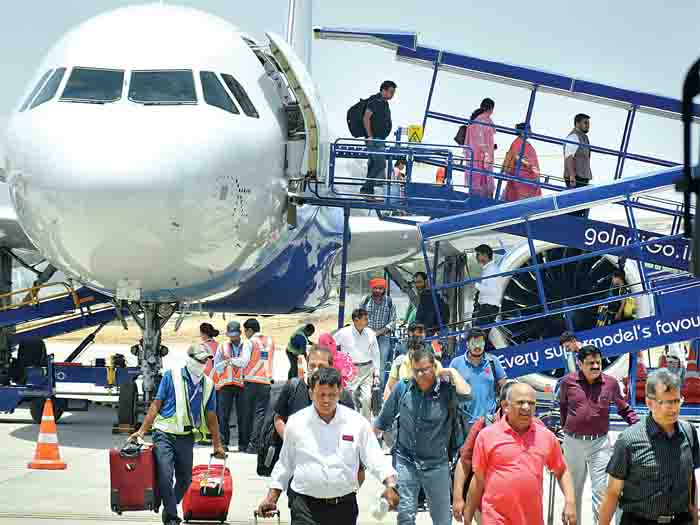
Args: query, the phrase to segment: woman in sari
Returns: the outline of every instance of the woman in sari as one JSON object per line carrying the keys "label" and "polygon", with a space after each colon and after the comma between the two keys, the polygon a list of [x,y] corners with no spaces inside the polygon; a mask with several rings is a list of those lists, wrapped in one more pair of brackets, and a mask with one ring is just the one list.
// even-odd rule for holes
{"label": "woman in sari", "polygon": [[[518,160],[523,143],[525,144],[520,169],[517,175],[518,178],[539,182],[540,170],[537,154],[534,147],[523,137],[526,127],[529,134],[529,127],[524,123],[518,123],[515,128],[522,133],[512,143],[503,163],[503,173],[512,176],[516,177],[516,169]],[[541,187],[521,182],[511,181],[507,182],[504,194],[503,199],[508,202],[539,196],[541,196]]]}
{"label": "woman in sari", "polygon": [[480,171],[474,171],[472,175],[470,193],[489,198],[493,196],[494,190],[494,182],[493,177],[483,172],[492,170],[495,146],[494,142],[495,130],[491,116],[495,107],[495,102],[489,98],[485,98],[478,109],[473,112],[470,119],[471,123],[467,128],[465,139],[465,157],[466,161],[465,172],[465,186],[469,186],[469,167],[471,159],[473,168]]}
{"label": "woman in sari", "polygon": [[318,346],[327,349],[331,352],[333,359],[333,367],[341,374],[342,386],[344,388],[357,377],[357,368],[348,354],[342,351],[338,351],[336,343],[333,337],[330,333],[324,333],[319,336]]}

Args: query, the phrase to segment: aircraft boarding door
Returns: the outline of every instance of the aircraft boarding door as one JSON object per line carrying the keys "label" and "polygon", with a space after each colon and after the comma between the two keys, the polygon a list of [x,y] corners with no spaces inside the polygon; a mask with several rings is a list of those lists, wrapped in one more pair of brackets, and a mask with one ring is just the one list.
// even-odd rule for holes
{"label": "aircraft boarding door", "polygon": [[[329,150],[328,145],[328,129],[325,111],[310,74],[307,68],[297,56],[291,46],[281,37],[273,33],[265,33],[270,42],[270,50],[282,71],[299,104],[304,121],[306,136],[306,144],[303,164],[307,168],[302,173],[323,182],[327,182],[327,171]],[[293,185],[291,191],[298,190]]]}

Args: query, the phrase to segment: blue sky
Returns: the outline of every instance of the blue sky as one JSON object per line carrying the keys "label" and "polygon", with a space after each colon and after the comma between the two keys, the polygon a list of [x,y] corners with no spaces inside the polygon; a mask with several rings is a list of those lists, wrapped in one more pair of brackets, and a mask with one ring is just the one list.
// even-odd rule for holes
{"label": "blue sky", "polygon": [[[378,27],[418,31],[421,43],[481,57],[534,67],[582,78],[678,98],[686,69],[700,53],[698,37],[699,2],[687,0],[660,3],[647,0],[613,2],[600,0],[581,2],[553,1],[523,2],[492,0],[486,2],[414,1],[395,2],[314,0],[314,25]],[[344,117],[347,106],[375,91],[383,79],[394,79],[399,86],[392,108],[395,124],[408,124],[421,122],[432,71],[395,61],[391,51],[365,44],[319,40],[313,43],[313,74],[328,110],[331,128],[336,134],[346,135]],[[13,2],[3,6],[3,30],[0,34],[0,55],[5,70],[0,85],[0,128],[5,129],[5,120],[46,50],[66,31],[87,18],[116,7],[138,3],[125,0],[64,1],[58,2]],[[495,122],[508,126],[524,118],[528,93],[524,90],[441,72],[433,104],[436,110],[467,116],[486,95],[496,100]],[[561,137],[570,130],[573,115],[579,111],[592,114],[591,143],[618,148],[625,117],[625,111],[544,94],[535,106],[533,129]],[[170,3],[193,6],[219,15],[260,38],[266,30],[285,34],[287,0],[252,2],[225,0],[195,0]],[[676,160],[680,159],[680,122],[639,116],[629,150]],[[543,170],[557,174],[561,172],[560,148],[535,145],[543,159]],[[430,122],[425,137],[432,142],[451,142],[456,126]],[[594,175],[600,182],[611,178],[610,160],[593,158]],[[496,139],[504,152],[512,139],[502,135]],[[650,169],[628,164],[632,172]]]}

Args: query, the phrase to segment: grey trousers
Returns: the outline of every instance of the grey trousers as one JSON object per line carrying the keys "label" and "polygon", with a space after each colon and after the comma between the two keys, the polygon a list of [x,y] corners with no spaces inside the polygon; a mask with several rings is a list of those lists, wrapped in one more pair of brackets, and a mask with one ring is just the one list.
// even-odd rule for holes
{"label": "grey trousers", "polygon": [[[587,477],[590,473],[592,500],[593,523],[598,524],[599,520],[599,511],[607,486],[608,475],[606,469],[611,457],[613,448],[607,435],[595,440],[584,440],[565,435],[563,446],[563,451],[567,465],[572,477],[575,492],[576,502],[577,522],[582,524],[582,501],[584,486]],[[615,524],[620,522],[621,512],[618,508],[615,515]]]}
{"label": "grey trousers", "polygon": [[364,418],[371,422],[371,401],[374,373],[375,369],[374,364],[371,362],[369,363],[357,366],[358,370],[357,376],[354,381],[348,385],[348,389],[351,391],[353,400],[356,408]]}

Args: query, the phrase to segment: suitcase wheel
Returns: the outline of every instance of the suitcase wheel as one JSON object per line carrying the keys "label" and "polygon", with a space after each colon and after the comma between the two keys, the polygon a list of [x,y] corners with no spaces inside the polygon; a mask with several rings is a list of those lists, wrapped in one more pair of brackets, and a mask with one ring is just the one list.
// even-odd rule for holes
{"label": "suitcase wheel", "polygon": [[189,511],[184,514],[184,521],[185,523],[189,523],[192,518],[192,513],[193,512]]}
{"label": "suitcase wheel", "polygon": [[227,513],[222,513],[220,517],[219,518],[220,523],[225,523],[227,518]]}

